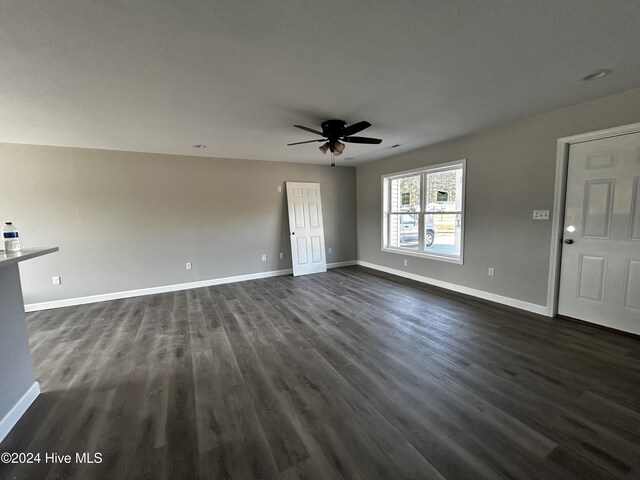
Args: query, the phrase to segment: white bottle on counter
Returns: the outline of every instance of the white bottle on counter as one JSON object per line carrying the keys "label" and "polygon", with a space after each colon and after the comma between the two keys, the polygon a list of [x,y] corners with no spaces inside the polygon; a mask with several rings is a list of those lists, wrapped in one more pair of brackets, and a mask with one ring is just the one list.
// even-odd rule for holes
{"label": "white bottle on counter", "polygon": [[21,247],[20,246],[19,234],[17,228],[10,222],[6,222],[2,230],[4,241],[4,247],[7,253],[19,252]]}

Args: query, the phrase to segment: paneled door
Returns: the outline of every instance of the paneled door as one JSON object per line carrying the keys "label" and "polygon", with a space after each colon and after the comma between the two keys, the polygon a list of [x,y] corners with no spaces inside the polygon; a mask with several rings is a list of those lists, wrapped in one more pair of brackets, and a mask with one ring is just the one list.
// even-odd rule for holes
{"label": "paneled door", "polygon": [[324,272],[326,271],[326,259],[321,200],[319,183],[286,182],[287,192],[293,272],[293,276]]}
{"label": "paneled door", "polygon": [[558,311],[559,314],[634,333],[640,335],[640,133],[625,135],[570,145],[569,154]]}

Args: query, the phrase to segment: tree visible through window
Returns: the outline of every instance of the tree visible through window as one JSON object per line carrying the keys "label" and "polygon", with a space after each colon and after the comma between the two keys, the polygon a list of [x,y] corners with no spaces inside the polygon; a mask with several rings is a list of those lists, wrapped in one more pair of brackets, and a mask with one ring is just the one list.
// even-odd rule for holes
{"label": "tree visible through window", "polygon": [[384,201],[383,224],[383,250],[411,253],[454,262],[462,263],[463,239],[463,218],[464,180],[465,160],[454,163],[429,167],[417,170],[389,175],[383,177],[383,197]]}

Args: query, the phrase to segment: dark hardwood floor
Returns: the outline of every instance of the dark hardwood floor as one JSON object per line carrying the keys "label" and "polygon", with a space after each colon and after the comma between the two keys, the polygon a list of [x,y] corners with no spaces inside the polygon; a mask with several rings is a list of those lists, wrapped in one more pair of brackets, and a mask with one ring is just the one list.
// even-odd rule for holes
{"label": "dark hardwood floor", "polygon": [[640,340],[576,323],[542,317],[474,300],[356,266],[305,277],[279,277],[28,314],[31,346],[42,394],[0,446],[0,452],[102,453],[101,464],[60,464],[0,465],[1,479],[290,479],[623,479],[640,478]]}

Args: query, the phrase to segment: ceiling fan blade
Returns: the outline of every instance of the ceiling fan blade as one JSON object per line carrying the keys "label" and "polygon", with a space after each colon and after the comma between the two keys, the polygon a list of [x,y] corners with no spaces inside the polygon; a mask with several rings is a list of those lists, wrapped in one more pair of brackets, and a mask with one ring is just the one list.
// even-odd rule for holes
{"label": "ceiling fan blade", "polygon": [[323,136],[325,135],[321,132],[317,130],[311,129],[311,128],[300,125],[293,125],[293,126],[306,131],[312,133]]}
{"label": "ceiling fan blade", "polygon": [[365,121],[361,121],[349,126],[348,126],[343,130],[342,134],[343,136],[347,136],[355,134],[365,129],[370,127],[371,125],[369,122]]}
{"label": "ceiling fan blade", "polygon": [[350,137],[346,137],[342,138],[342,141],[350,143],[371,144],[379,144],[383,141],[380,139],[373,138],[367,137],[361,137],[354,136]]}
{"label": "ceiling fan blade", "polygon": [[315,140],[304,141],[292,143],[287,144],[287,146],[303,144],[310,143],[321,142],[325,141],[324,137],[323,139],[319,139]]}

